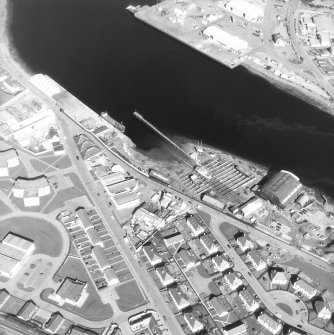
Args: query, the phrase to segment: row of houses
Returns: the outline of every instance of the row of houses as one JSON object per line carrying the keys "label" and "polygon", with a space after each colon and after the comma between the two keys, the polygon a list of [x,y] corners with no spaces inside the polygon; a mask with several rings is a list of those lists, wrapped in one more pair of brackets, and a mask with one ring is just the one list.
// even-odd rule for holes
{"label": "row of houses", "polygon": [[[48,333],[53,334],[57,334],[61,329],[68,335],[98,335],[93,330],[83,328],[79,325],[74,325],[72,321],[65,319],[60,312],[50,313],[36,305],[32,300],[27,300],[23,305],[16,315],[16,317],[24,321],[29,322],[41,328]],[[0,290],[0,309],[8,302],[12,296],[5,290]]]}

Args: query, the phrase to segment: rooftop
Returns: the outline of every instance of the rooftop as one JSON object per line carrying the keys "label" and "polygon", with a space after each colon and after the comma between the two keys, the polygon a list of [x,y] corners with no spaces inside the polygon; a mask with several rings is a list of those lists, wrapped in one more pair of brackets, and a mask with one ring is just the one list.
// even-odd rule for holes
{"label": "rooftop", "polygon": [[63,282],[56,292],[61,298],[66,299],[77,302],[80,298],[83,291],[86,285],[86,283],[78,280],[67,277]]}

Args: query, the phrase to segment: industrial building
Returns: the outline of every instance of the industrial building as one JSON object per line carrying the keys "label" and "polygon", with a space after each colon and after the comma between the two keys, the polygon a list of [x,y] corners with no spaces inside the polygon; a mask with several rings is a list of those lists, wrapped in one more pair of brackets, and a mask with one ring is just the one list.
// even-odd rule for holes
{"label": "industrial building", "polygon": [[25,207],[34,207],[40,205],[40,198],[48,195],[52,192],[46,176],[43,175],[38,177],[30,179],[18,177],[15,182],[12,191],[14,197],[17,198],[23,199]]}
{"label": "industrial building", "polygon": [[242,17],[251,22],[255,23],[262,22],[264,14],[264,11],[265,3],[259,0],[230,0],[226,2],[225,1],[224,6],[227,10],[236,15]]}
{"label": "industrial building", "polygon": [[0,152],[0,177],[5,177],[9,176],[10,172],[10,169],[16,167],[20,164],[18,155],[15,149],[13,148]]}
{"label": "industrial building", "polygon": [[154,228],[156,229],[160,228],[165,224],[165,220],[153,213],[142,207],[138,208],[133,215],[132,219],[132,223],[134,223],[138,222],[143,224],[150,228]]}
{"label": "industrial building", "polygon": [[270,202],[279,207],[283,208],[295,199],[298,191],[302,188],[302,184],[300,183],[299,178],[290,172],[288,171],[282,170],[275,174],[259,189],[258,194],[263,198],[270,201]]}
{"label": "industrial building", "polygon": [[246,218],[248,217],[263,207],[263,201],[260,199],[256,197],[253,197],[245,203],[238,207],[238,211]]}
{"label": "industrial building", "polygon": [[227,49],[231,49],[239,53],[248,49],[248,42],[243,40],[239,37],[231,34],[225,31],[217,26],[213,25],[208,27],[203,30],[203,34],[222,46]]}
{"label": "industrial building", "polygon": [[13,234],[9,233],[3,240],[0,245],[0,274],[8,278],[13,278],[22,267],[22,262],[30,255],[31,255],[35,247],[33,242]]}
{"label": "industrial building", "polygon": [[115,195],[111,197],[111,199],[115,206],[117,210],[120,210],[128,208],[133,208],[140,205],[140,200],[136,193],[134,192],[126,191]]}

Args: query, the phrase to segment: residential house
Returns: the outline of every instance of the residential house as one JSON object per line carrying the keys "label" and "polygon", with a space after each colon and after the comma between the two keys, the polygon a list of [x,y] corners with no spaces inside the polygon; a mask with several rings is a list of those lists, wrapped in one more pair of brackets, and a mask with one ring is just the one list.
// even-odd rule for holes
{"label": "residential house", "polygon": [[237,244],[241,249],[244,252],[248,250],[250,250],[254,248],[255,247],[254,243],[245,236],[241,236],[236,239]]}
{"label": "residential house", "polygon": [[225,281],[229,286],[231,290],[235,290],[243,284],[243,283],[242,279],[237,276],[236,276],[235,272],[232,272],[224,276],[224,279]]}
{"label": "residential house", "polygon": [[217,270],[222,272],[229,268],[230,268],[233,266],[225,257],[221,255],[218,255],[212,258],[212,262],[214,266]]}
{"label": "residential house", "polygon": [[218,252],[219,249],[217,244],[214,241],[212,235],[205,235],[200,237],[200,241],[207,253],[210,255]]}
{"label": "residential house", "polygon": [[263,313],[257,317],[257,321],[265,328],[270,332],[273,334],[278,334],[281,330],[282,328],[282,324],[276,321],[266,313]]}
{"label": "residential house", "polygon": [[328,303],[324,301],[316,301],[314,306],[318,317],[324,319],[324,320],[328,320],[332,317],[332,313],[331,311]]}
{"label": "residential house", "polygon": [[166,266],[164,266],[156,268],[156,273],[160,280],[163,285],[163,286],[167,286],[175,282],[175,281],[174,277],[170,274]]}
{"label": "residential house", "polygon": [[144,245],[142,249],[144,253],[151,265],[152,266],[158,265],[158,264],[162,263],[162,257],[159,255],[157,250],[155,246],[151,243],[151,244]]}
{"label": "residential house", "polygon": [[261,271],[265,269],[267,265],[263,258],[261,256],[258,251],[254,250],[252,250],[247,253],[247,258],[250,260],[254,267],[257,271]]}
{"label": "residential house", "polygon": [[248,289],[245,289],[241,291],[240,290],[239,295],[240,299],[242,300],[244,304],[248,311],[253,312],[259,308],[259,306],[258,302],[256,302],[252,295],[249,291]]}
{"label": "residential house", "polygon": [[171,288],[168,290],[170,295],[172,299],[179,311],[189,306],[190,305],[189,301],[187,297],[181,290],[178,286],[177,288]]}
{"label": "residential house", "polygon": [[303,280],[299,279],[293,283],[293,286],[296,291],[299,292],[310,299],[311,299],[317,294],[317,290],[313,288],[310,284],[307,283]]}
{"label": "residential house", "polygon": [[200,331],[204,328],[204,324],[199,321],[194,315],[193,313],[184,313],[184,319],[190,329],[192,333],[192,334],[196,333]]}
{"label": "residential house", "polygon": [[223,303],[219,296],[218,297],[214,297],[210,299],[210,302],[212,306],[216,312],[219,317],[221,317],[226,315],[229,313],[227,308],[226,307]]}
{"label": "residential house", "polygon": [[204,233],[205,229],[201,222],[200,218],[196,215],[193,216],[189,217],[188,217],[186,221],[186,222],[188,226],[191,230],[194,236],[196,237]]}

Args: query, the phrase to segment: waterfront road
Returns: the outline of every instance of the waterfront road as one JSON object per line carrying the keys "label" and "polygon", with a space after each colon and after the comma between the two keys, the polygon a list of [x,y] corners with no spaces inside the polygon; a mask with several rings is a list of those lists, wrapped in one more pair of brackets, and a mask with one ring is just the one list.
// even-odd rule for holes
{"label": "waterfront road", "polygon": [[[94,142],[100,146],[107,156],[111,157],[115,163],[119,164],[124,167],[135,177],[144,181],[158,189],[165,189],[171,191],[177,196],[193,205],[201,208],[205,211],[220,218],[223,223],[225,221],[235,226],[269,242],[276,246],[286,250],[328,271],[333,271],[328,263],[288,244],[251,226],[247,223],[237,219],[226,213],[221,212],[172,188],[164,186],[148,178],[146,175],[142,174],[130,164],[122,159],[110,150],[96,137],[84,129],[78,122],[77,126]],[[153,282],[149,275],[138,265],[128,247],[124,244],[122,228],[115,224],[112,230],[113,234],[126,258],[131,264],[136,276],[141,284],[149,294],[155,307],[161,315],[167,315],[166,324],[173,334],[181,334],[179,326],[174,317],[169,317],[171,313],[166,305],[162,301],[160,293]],[[270,299],[256,278],[248,275],[249,269],[239,256],[234,250],[227,247],[228,242],[217,226],[211,228],[214,235],[230,256],[238,270],[246,279],[260,298],[271,312],[277,315],[281,315],[280,319],[289,324],[296,327],[298,326],[297,322],[292,317],[276,307]],[[55,102],[35,87],[11,64],[10,69],[14,76],[24,85],[33,91],[45,101],[49,101],[51,106],[55,107]],[[302,328],[312,334],[329,335],[330,333],[308,324],[303,323]],[[101,205],[99,200],[93,190],[88,191],[94,195],[94,202],[103,214],[104,219],[109,216],[108,210]],[[85,185],[92,184],[87,179]],[[82,166],[78,166],[79,170],[83,170]]]}

